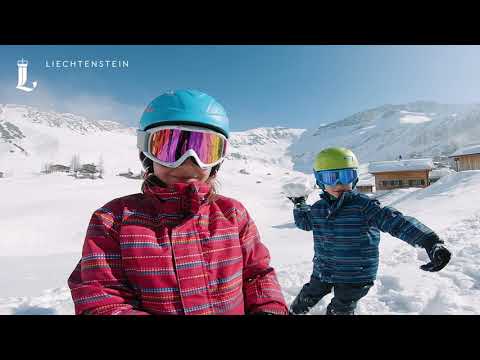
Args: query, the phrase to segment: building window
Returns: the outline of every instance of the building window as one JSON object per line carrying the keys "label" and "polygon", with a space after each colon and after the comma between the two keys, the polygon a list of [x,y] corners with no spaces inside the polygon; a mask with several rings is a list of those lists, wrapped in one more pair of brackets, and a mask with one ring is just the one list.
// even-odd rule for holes
{"label": "building window", "polygon": [[384,187],[400,186],[403,186],[403,181],[401,180],[385,180],[381,182]]}
{"label": "building window", "polygon": [[419,186],[424,186],[426,183],[425,179],[412,179],[408,180],[384,180],[379,183],[384,187],[402,187],[406,186],[410,187]]}
{"label": "building window", "polygon": [[421,186],[425,185],[425,180],[423,179],[415,179],[413,180],[409,180],[409,186],[418,186],[423,185]]}

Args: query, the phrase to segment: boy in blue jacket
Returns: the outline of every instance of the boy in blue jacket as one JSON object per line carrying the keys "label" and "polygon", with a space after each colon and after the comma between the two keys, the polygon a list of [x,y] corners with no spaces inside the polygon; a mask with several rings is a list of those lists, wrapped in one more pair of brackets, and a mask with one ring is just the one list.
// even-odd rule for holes
{"label": "boy in blue jacket", "polygon": [[325,296],[334,290],[334,296],[327,308],[327,315],[353,315],[358,301],[365,296],[373,285],[378,268],[380,231],[387,232],[413,246],[424,247],[431,261],[427,264],[421,266],[422,270],[435,272],[445,267],[451,258],[451,253],[445,247],[435,232],[414,218],[403,214],[392,207],[382,207],[378,201],[360,193],[353,191],[358,180],[358,162],[354,153],[347,148],[326,148],[317,155],[314,164],[314,171],[317,183],[322,189],[321,199],[311,206],[307,205],[305,197],[295,197],[289,198],[295,205],[293,212],[296,226],[305,231],[313,231],[314,247],[313,271],[309,283],[305,284],[291,305],[290,310],[292,314],[305,314]]}

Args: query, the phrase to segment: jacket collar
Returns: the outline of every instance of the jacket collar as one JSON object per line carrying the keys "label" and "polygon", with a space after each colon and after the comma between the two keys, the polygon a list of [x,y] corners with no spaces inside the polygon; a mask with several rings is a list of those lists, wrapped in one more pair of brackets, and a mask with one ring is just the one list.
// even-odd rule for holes
{"label": "jacket collar", "polygon": [[168,186],[156,177],[151,175],[144,182],[142,186],[142,192],[146,195],[151,197],[163,203],[168,204],[168,206],[162,206],[162,211],[168,210],[166,211],[173,213],[180,213],[185,215],[197,213],[201,205],[207,203],[211,190],[211,186],[205,182],[178,183]]}
{"label": "jacket collar", "polygon": [[344,203],[349,201],[350,200],[353,193],[353,191],[347,191],[343,192],[341,196],[338,198],[336,198],[325,191],[319,196],[323,199],[326,200],[330,207],[331,211],[329,216],[334,214]]}

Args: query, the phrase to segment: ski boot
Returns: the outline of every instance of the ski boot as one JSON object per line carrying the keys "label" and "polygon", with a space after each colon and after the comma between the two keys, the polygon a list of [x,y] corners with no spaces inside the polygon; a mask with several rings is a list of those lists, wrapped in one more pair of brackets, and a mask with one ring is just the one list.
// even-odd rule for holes
{"label": "ski boot", "polygon": [[330,303],[327,307],[326,315],[354,315],[354,310],[341,311],[335,310],[331,305]]}
{"label": "ski boot", "polygon": [[303,294],[302,290],[297,296],[292,303],[290,307],[290,314],[297,315],[305,314],[309,312],[311,308],[315,306],[318,302],[319,300],[312,297],[308,295]]}

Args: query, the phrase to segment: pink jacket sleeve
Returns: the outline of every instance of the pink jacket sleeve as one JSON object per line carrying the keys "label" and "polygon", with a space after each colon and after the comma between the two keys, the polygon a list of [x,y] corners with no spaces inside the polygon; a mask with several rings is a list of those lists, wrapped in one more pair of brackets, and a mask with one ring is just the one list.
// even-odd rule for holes
{"label": "pink jacket sleeve", "polygon": [[269,252],[265,245],[260,241],[260,237],[255,224],[244,208],[239,214],[240,241],[242,247],[244,267],[243,276],[243,285],[246,314],[252,314],[258,312],[267,312],[275,314],[284,315],[288,314],[288,309],[286,304],[274,270],[270,265],[270,257]]}
{"label": "pink jacket sleeve", "polygon": [[82,253],[82,258],[68,280],[75,309],[75,314],[92,315],[149,315],[148,313],[135,309],[136,299],[133,291],[129,286],[122,268],[121,256],[115,225],[113,212],[102,207],[92,215],[87,231]]}

